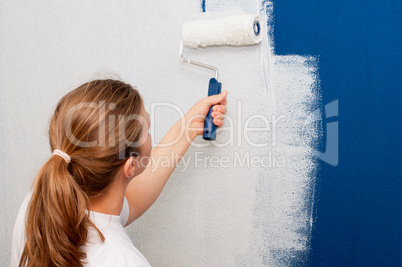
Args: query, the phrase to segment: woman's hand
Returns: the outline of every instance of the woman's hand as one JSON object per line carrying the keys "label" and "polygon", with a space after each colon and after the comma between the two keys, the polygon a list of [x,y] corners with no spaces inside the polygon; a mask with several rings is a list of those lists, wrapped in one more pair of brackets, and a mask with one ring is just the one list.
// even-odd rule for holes
{"label": "woman's hand", "polygon": [[227,100],[226,101],[227,91],[225,91],[217,95],[214,95],[206,97],[197,102],[185,115],[186,123],[186,128],[190,137],[193,139],[198,135],[202,135],[204,128],[204,122],[205,118],[208,113],[210,106],[214,105],[211,115],[213,119],[213,123],[218,127],[222,127],[224,117],[227,110],[226,106]]}

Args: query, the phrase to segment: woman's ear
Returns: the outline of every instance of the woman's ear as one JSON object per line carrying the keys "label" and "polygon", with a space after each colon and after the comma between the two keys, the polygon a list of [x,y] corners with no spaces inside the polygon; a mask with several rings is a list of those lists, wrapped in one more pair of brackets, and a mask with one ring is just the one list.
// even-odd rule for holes
{"label": "woman's ear", "polygon": [[132,178],[134,176],[136,167],[135,164],[134,157],[130,157],[125,163],[123,169],[123,171],[125,178]]}

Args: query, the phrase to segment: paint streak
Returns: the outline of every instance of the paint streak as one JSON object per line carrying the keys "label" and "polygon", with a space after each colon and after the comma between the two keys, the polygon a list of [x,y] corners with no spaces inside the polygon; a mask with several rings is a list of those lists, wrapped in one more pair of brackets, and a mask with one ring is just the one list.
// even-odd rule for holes
{"label": "paint streak", "polygon": [[[264,153],[270,153],[286,159],[286,166],[282,168],[269,168],[260,170],[258,177],[254,222],[255,228],[255,240],[259,240],[258,246],[253,248],[260,253],[261,263],[267,266],[277,266],[284,265],[299,266],[306,263],[309,250],[312,226],[312,215],[315,178],[317,163],[312,153],[312,148],[304,144],[312,144],[319,135],[317,125],[304,125],[312,109],[316,105],[319,98],[314,91],[314,81],[309,73],[315,70],[307,65],[309,58],[298,56],[274,56],[275,60],[273,74],[276,78],[272,83],[276,92],[276,117],[284,116],[278,124],[277,133],[277,144]],[[310,135],[302,134],[303,127]]]}
{"label": "paint streak", "polygon": [[[256,265],[273,266],[298,266],[307,264],[309,254],[311,234],[313,223],[315,180],[318,165],[315,153],[322,137],[322,126],[320,121],[309,119],[316,111],[320,111],[321,99],[318,71],[318,60],[311,56],[303,56],[293,55],[281,56],[274,53],[273,31],[274,27],[272,2],[264,0],[260,4],[259,12],[261,17],[266,20],[266,31],[267,37],[261,48],[261,72],[264,76],[266,93],[265,98],[260,98],[257,103],[266,100],[266,104],[256,112],[278,119],[276,133],[256,134],[255,138],[263,142],[269,139],[271,146],[255,152],[262,157],[285,158],[286,166],[282,168],[273,166],[259,169],[255,185],[255,195],[252,236],[247,253],[235,253],[236,264],[248,266]],[[253,9],[249,2],[235,1],[208,1],[206,5],[208,10],[225,13],[231,10],[241,10],[249,12]]]}

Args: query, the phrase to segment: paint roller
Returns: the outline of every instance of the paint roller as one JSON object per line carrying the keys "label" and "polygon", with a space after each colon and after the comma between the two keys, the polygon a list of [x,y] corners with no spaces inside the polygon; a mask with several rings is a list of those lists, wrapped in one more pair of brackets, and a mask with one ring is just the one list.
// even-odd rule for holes
{"label": "paint roller", "polygon": [[[221,93],[222,84],[218,80],[219,73],[217,68],[209,65],[185,58],[183,55],[184,46],[192,49],[205,48],[211,46],[240,46],[255,45],[261,43],[263,36],[261,32],[261,19],[258,15],[248,14],[243,14],[224,18],[209,20],[191,21],[184,24],[182,28],[182,38],[180,46],[179,57],[180,61],[186,63],[209,69],[215,71],[215,77],[210,79],[209,83],[208,96]],[[211,115],[213,106],[211,106],[204,122],[203,139],[211,141],[215,140],[217,127],[213,122]]]}

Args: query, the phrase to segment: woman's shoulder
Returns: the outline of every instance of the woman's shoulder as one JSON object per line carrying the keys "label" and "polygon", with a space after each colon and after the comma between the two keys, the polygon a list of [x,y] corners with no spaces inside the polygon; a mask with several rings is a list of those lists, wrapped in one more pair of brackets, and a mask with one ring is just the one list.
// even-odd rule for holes
{"label": "woman's shoulder", "polygon": [[25,216],[26,212],[30,199],[32,195],[32,192],[29,192],[23,201],[18,212],[14,225],[12,237],[11,254],[11,266],[18,266],[19,260],[21,256],[24,244],[26,239],[25,232]]}
{"label": "woman's shoulder", "polygon": [[134,266],[132,267],[141,266],[150,266],[146,259],[144,257],[134,246],[131,242],[127,242],[127,240],[118,236],[105,234],[105,242],[88,243],[84,249],[87,255],[87,263],[85,266],[89,267],[94,266],[100,267],[105,266]]}
{"label": "woman's shoulder", "polygon": [[105,238],[103,242],[100,240],[99,233],[94,228],[90,228],[89,233],[89,239],[85,246],[81,248],[87,254],[88,264],[87,266],[151,266],[139,250],[137,250],[123,227],[127,220],[129,210],[126,199],[120,215],[120,216],[109,215],[95,212],[91,212],[91,218],[96,226],[101,232]]}

